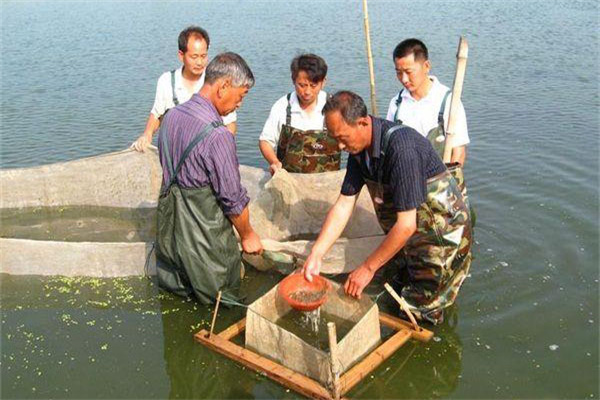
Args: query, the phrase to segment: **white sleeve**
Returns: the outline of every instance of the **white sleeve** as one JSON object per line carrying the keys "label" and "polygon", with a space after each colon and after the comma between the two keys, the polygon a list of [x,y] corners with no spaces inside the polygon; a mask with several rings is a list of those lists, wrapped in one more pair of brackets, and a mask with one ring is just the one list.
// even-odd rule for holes
{"label": "white sleeve", "polygon": [[[282,117],[285,118],[285,107],[287,107],[287,100],[284,96],[285,101],[283,105],[281,99],[276,102],[272,107],[269,116],[266,121],[264,125],[263,129],[260,135],[259,140],[263,141],[267,141],[275,149],[277,145],[279,140],[282,124],[283,125]],[[283,116],[282,113],[282,105],[283,107]]]}
{"label": "white sleeve", "polygon": [[158,119],[167,111],[168,101],[167,97],[171,91],[170,76],[170,72],[166,72],[161,75],[158,80],[157,83],[155,98],[154,104],[150,112]]}
{"label": "white sleeve", "polygon": [[[456,115],[457,120],[456,120],[454,136],[454,146],[457,147],[466,145],[470,143],[467,124],[466,114],[461,100]],[[444,115],[445,128],[448,129],[448,123],[450,106],[452,98],[451,93],[448,97],[445,108]]]}
{"label": "white sleeve", "polygon": [[235,111],[232,112],[222,117],[223,123],[224,125],[228,125],[229,124],[237,121],[237,112]]}
{"label": "white sleeve", "polygon": [[398,95],[392,98],[389,104],[388,110],[386,118],[389,121],[394,121],[395,116],[397,109],[396,100],[397,102]]}

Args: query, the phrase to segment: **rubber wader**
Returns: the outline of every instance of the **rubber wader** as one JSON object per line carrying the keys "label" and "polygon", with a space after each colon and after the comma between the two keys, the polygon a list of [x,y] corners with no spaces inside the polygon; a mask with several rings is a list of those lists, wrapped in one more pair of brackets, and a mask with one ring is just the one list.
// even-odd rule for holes
{"label": "rubber wader", "polygon": [[214,122],[207,125],[192,141],[185,150],[176,167],[174,167],[169,147],[166,123],[161,126],[159,138],[171,179],[169,183],[163,186],[159,198],[157,212],[157,271],[159,286],[167,291],[186,297],[193,294],[203,304],[213,303],[219,289],[230,299],[236,299],[241,279],[241,256],[231,222],[223,212],[214,194],[210,185],[200,188],[184,188],[179,185],[177,177],[188,156],[197,144],[201,141],[217,127],[222,126],[222,122]]}

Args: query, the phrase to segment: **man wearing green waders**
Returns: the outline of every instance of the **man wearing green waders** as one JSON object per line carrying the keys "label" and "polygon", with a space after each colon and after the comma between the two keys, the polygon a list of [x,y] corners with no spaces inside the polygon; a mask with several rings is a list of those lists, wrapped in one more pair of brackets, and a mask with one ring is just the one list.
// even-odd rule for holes
{"label": "man wearing green waders", "polygon": [[389,263],[400,269],[404,280],[401,294],[416,317],[436,324],[443,321],[443,310],[454,302],[461,285],[468,273],[471,261],[471,224],[469,212],[457,183],[436,153],[429,141],[412,128],[368,115],[364,101],[357,95],[348,91],[340,91],[328,100],[323,110],[328,130],[337,141],[341,150],[349,152],[348,165],[340,196],[328,214],[320,233],[302,270],[309,281],[319,272],[323,257],[340,235],[350,218],[362,187],[367,185],[380,224],[387,236],[378,248],[358,267],[349,276],[344,287],[348,295],[359,297],[378,269]]}
{"label": "man wearing green waders", "polygon": [[236,53],[223,53],[216,56],[207,66],[204,86],[190,100],[174,108],[166,115],[159,132],[159,154],[163,172],[163,179],[158,209],[157,252],[157,274],[160,287],[182,296],[193,295],[204,304],[212,302],[220,289],[231,297],[235,297],[240,284],[241,272],[241,256],[232,223],[239,234],[243,251],[253,254],[262,252],[261,241],[250,225],[248,208],[249,198],[241,181],[234,137],[223,125],[222,116],[234,111],[241,105],[242,100],[254,83],[253,74],[244,60]]}

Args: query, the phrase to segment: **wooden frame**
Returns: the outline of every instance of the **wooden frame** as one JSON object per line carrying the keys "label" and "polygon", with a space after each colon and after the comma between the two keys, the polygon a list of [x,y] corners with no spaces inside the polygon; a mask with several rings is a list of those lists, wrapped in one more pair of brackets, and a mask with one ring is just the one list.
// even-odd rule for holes
{"label": "wooden frame", "polygon": [[[201,330],[194,335],[194,339],[205,346],[226,356],[231,359],[267,376],[282,385],[310,398],[321,399],[333,399],[332,395],[329,390],[316,381],[306,376],[234,343],[230,340],[243,332],[246,326],[244,318],[218,334],[211,335],[208,330]],[[433,332],[423,328],[415,329],[411,323],[392,316],[388,314],[380,312],[379,319],[381,324],[396,331],[396,332],[340,377],[340,392],[342,396],[348,392],[382,363],[411,338],[423,342],[429,341],[433,336]]]}

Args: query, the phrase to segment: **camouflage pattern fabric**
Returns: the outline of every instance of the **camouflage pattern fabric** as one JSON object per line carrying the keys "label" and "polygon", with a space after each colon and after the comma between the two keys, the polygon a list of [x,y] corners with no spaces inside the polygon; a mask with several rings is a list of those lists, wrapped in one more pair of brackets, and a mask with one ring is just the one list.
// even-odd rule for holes
{"label": "camouflage pattern fabric", "polygon": [[[445,144],[446,135],[444,117],[443,115],[448,97],[451,92],[448,90],[444,97],[438,112],[438,125],[429,131],[426,137],[442,160]],[[472,227],[475,227],[476,216],[474,208],[469,204],[463,170],[459,163],[445,164],[448,169],[457,182],[467,205],[470,211],[472,221]],[[396,102],[397,109],[394,118],[395,122],[403,123],[399,118],[400,106],[402,102],[402,94],[404,89],[399,92]]]}
{"label": "camouflage pattern fabric", "polygon": [[[453,304],[462,283],[468,274],[471,262],[472,229],[469,209],[463,197],[458,184],[449,170],[427,181],[427,199],[417,210],[417,229],[400,252],[389,263],[405,267],[406,282],[400,293],[406,301],[417,318],[436,324],[443,321],[443,310]],[[389,186],[376,181],[366,180],[381,227],[387,234],[397,220],[392,201],[392,194]]]}
{"label": "camouflage pattern fabric", "polygon": [[282,163],[283,168],[289,172],[302,173],[312,173],[332,171],[336,171],[340,169],[341,155],[337,142],[330,136],[326,130],[310,130],[304,131],[285,124],[282,128],[277,151],[278,158]]}

